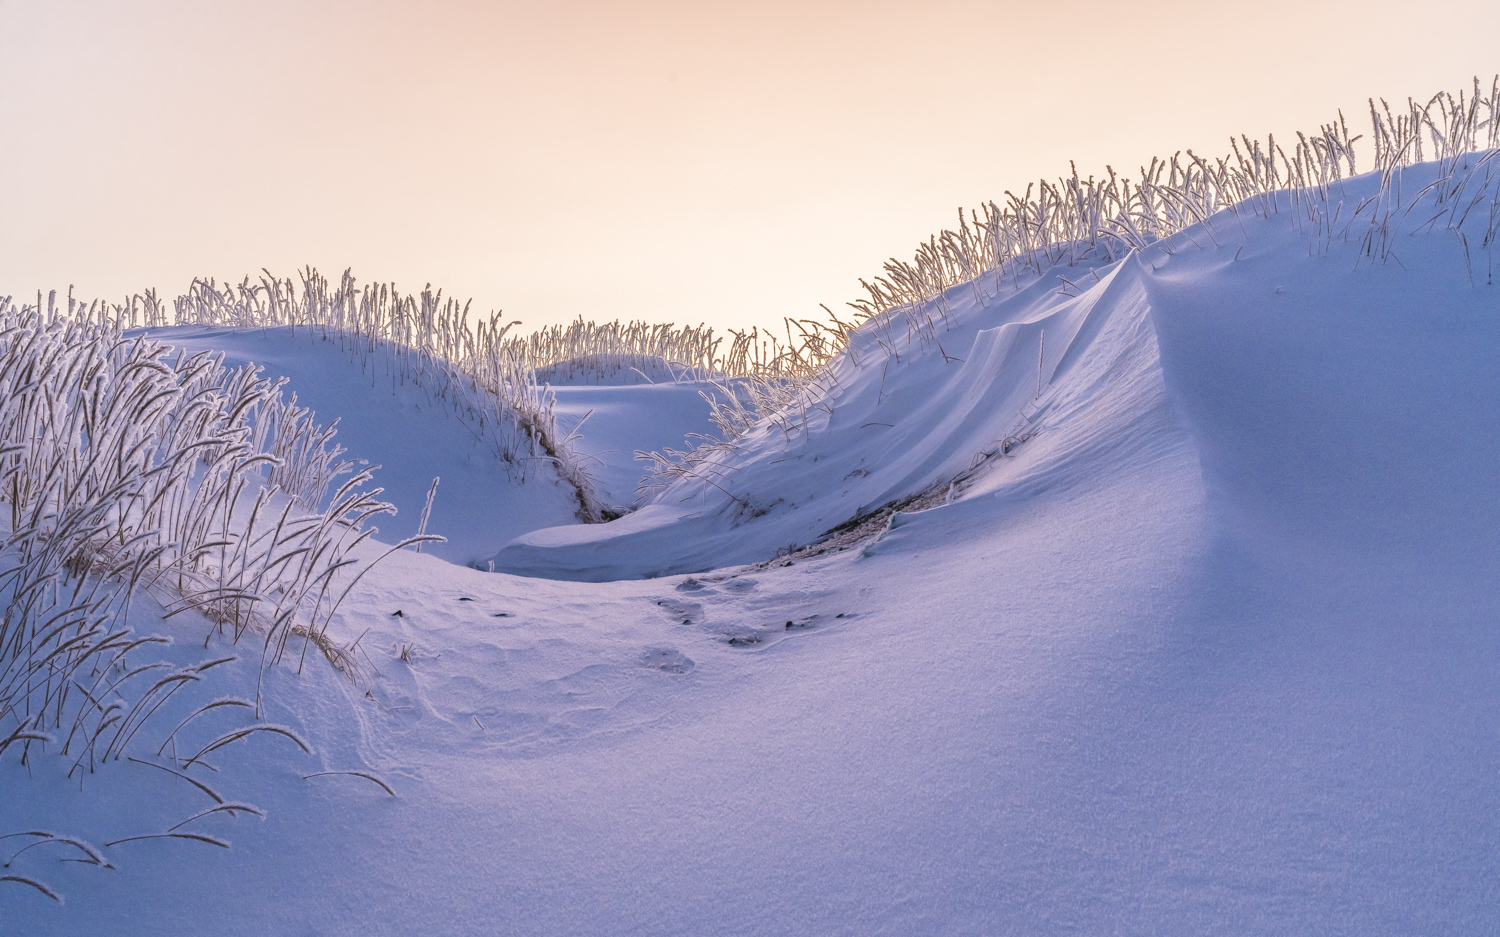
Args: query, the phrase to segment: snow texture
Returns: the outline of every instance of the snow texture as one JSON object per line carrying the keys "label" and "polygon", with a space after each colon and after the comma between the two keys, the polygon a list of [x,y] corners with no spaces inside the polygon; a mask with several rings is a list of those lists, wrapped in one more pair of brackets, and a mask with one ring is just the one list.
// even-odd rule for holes
{"label": "snow texture", "polygon": [[[179,339],[284,370],[301,399],[340,419],[340,442],[374,462],[411,528],[432,475],[444,477],[430,529],[451,536],[451,553],[395,555],[346,602],[337,625],[375,668],[356,686],[321,667],[269,672],[270,721],[294,725],[318,754],[259,738],[224,749],[211,784],[266,809],[267,817],[195,821],[234,848],[156,839],[114,847],[115,871],[62,864],[34,849],[16,863],[67,895],[63,907],[20,887],[0,892],[7,933],[414,934],[1480,934],[1500,930],[1500,499],[1500,293],[1468,275],[1461,245],[1441,230],[1402,239],[1398,263],[1372,264],[1343,241],[1316,252],[1284,216],[1246,217],[1244,233],[1217,247],[1193,230],[1092,272],[1066,271],[1081,296],[1045,275],[1020,289],[992,278],[952,291],[942,349],[914,344],[889,362],[865,335],[837,366],[838,387],[802,431],[763,430],[743,440],[721,485],[684,480],[656,502],[609,525],[573,524],[567,496],[547,479],[519,484],[484,463],[452,420],[380,391],[336,352],[256,334],[194,332]],[[167,827],[209,803],[181,780],[125,762],[77,787],[3,759],[0,801],[0,831],[62,827],[97,840]],[[629,498],[628,450],[678,443],[706,419],[693,387],[640,385],[559,389],[559,410],[584,424],[611,500]],[[945,485],[966,478],[931,509],[897,514],[876,540],[775,566],[755,565],[892,501]],[[247,663],[214,692],[245,694],[255,669]],[[303,774],[367,770],[393,786],[395,798],[358,776]],[[493,555],[500,574],[445,562]]]}

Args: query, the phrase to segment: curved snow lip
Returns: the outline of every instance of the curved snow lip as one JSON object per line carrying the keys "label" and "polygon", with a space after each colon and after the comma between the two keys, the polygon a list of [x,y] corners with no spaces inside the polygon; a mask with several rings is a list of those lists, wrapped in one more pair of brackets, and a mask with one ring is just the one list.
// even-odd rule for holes
{"label": "curved snow lip", "polygon": [[[494,556],[495,570],[518,575],[570,581],[599,582],[626,579],[656,578],[671,574],[701,572],[709,568],[672,555],[672,544],[710,531],[663,505],[648,505],[628,515],[601,525],[577,525],[543,528],[519,536]],[[632,557],[624,564],[615,558],[624,553]]]}
{"label": "curved snow lip", "polygon": [[817,543],[850,522],[922,493],[944,489],[950,500],[971,491],[1063,489],[1110,470],[1110,461],[1087,456],[1138,448],[1144,437],[1131,428],[1168,413],[1140,270],[1117,263],[1085,272],[1081,278],[1092,285],[1079,296],[1046,285],[1046,276],[1021,290],[1005,284],[995,296],[977,290],[949,297],[951,328],[928,347],[915,344],[890,359],[865,354],[858,365],[848,355],[834,364],[835,389],[791,435],[765,425],[747,437],[711,479],[680,481],[634,515],[607,524],[533,531],[515,538],[492,558],[497,571],[551,579],[602,581],[691,573],[766,560]]}
{"label": "curved snow lip", "polygon": [[[1500,324],[1493,285],[1476,273],[1474,246],[1448,229],[1419,224],[1432,212],[1405,210],[1410,223],[1396,233],[1398,262],[1373,260],[1353,234],[1327,239],[1283,196],[1269,216],[1227,212],[1110,265],[1048,273],[1023,288],[984,279],[948,291],[939,346],[911,344],[889,359],[856,338],[860,364],[848,354],[831,366],[832,389],[789,433],[765,424],[740,441],[712,478],[680,480],[658,496],[653,511],[629,524],[607,524],[567,537],[539,533],[513,540],[494,556],[496,569],[550,578],[603,580],[685,573],[759,561],[812,544],[850,520],[950,481],[986,461],[986,471],[956,494],[1055,490],[1098,481],[1092,475],[1162,457],[1168,426],[1188,431],[1219,514],[1249,517],[1304,540],[1423,555],[1437,544],[1458,563],[1485,562],[1500,551],[1500,503],[1493,498],[1500,437],[1479,431],[1500,408]],[[1368,175],[1339,182],[1336,196],[1352,205],[1373,197],[1381,179]],[[1413,192],[1432,179],[1438,168],[1425,164],[1400,171]]]}

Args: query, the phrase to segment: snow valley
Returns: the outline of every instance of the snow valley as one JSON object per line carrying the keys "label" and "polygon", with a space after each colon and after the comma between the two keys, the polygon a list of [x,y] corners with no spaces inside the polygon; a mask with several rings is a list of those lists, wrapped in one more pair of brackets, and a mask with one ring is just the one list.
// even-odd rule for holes
{"label": "snow valley", "polygon": [[48,296],[0,305],[0,473],[7,610],[0,632],[0,918],[10,933],[937,934],[1477,934],[1500,927],[1500,476],[1500,83],[1395,111],[1376,102],[1362,137],[1339,121],[1284,147],[1241,138],[1223,160],[1171,157],[1126,178],[1069,176],[975,211],[876,278],[847,315],[789,322],[781,334],[586,322],[522,336],[441,296],[318,276],[195,285],[171,304],[150,293],[116,306]]}

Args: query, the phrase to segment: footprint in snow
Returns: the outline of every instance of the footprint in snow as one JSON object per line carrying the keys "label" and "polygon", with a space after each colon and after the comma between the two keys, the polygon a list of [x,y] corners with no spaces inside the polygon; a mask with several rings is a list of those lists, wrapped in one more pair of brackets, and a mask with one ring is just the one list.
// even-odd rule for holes
{"label": "footprint in snow", "polygon": [[651,647],[646,649],[641,656],[641,661],[644,666],[667,673],[682,674],[690,672],[695,666],[694,662],[677,650],[670,648]]}
{"label": "footprint in snow", "polygon": [[678,602],[668,599],[657,599],[654,603],[680,624],[689,624],[696,620],[701,620],[703,607],[701,603],[686,603]]}

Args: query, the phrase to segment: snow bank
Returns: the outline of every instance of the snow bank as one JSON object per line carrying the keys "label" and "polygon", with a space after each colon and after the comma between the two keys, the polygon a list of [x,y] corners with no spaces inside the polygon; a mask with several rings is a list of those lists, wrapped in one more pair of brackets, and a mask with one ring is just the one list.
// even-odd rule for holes
{"label": "snow bank", "polygon": [[[377,771],[399,794],[303,782],[292,762],[228,763],[221,784],[267,808],[265,823],[211,819],[205,829],[233,829],[234,850],[212,855],[152,842],[112,873],[57,872],[71,904],[2,892],[8,921],[25,933],[136,932],[951,934],[1158,933],[1179,935],[1485,933],[1500,924],[1500,723],[1496,473],[1500,460],[1500,303],[1473,251],[1442,227],[1396,239],[1396,261],[1374,265],[1355,242],[1317,240],[1285,211],[1192,229],[1116,263],[1014,286],[990,278],[949,293],[949,327],[888,363],[866,340],[837,365],[837,388],[790,439],[775,428],[745,438],[714,479],[681,480],[646,508],[610,524],[534,529],[497,552],[497,565],[550,579],[486,573],[404,553],[342,606],[337,627],[361,641],[377,674],[364,686],[278,675],[268,692],[278,715],[315,742],[321,764]],[[945,504],[897,516],[876,542],[768,568],[729,567],[808,541],[878,505],[931,488]],[[0,827],[91,816],[70,791],[39,813],[0,801]],[[622,407],[673,412],[685,390],[642,387]],[[572,411],[626,400],[620,388],[590,388]],[[36,784],[6,760],[0,785]],[[1374,181],[1346,182],[1351,203]]]}
{"label": "snow bank", "polygon": [[[1262,504],[1252,516],[1337,513],[1413,540],[1454,523],[1477,531],[1492,526],[1488,508],[1457,508],[1465,517],[1450,517],[1429,502],[1438,497],[1453,506],[1481,502],[1484,458],[1469,427],[1480,417],[1466,388],[1491,376],[1484,366],[1492,338],[1474,310],[1494,308],[1487,291],[1473,286],[1474,262],[1452,230],[1429,232],[1403,243],[1395,263],[1371,265],[1350,243],[1314,247],[1288,205],[1284,215],[1215,224],[1235,231],[1227,252],[1214,246],[1213,231],[1195,228],[1116,264],[1058,267],[1019,289],[997,274],[948,291],[937,341],[909,344],[888,358],[868,325],[832,369],[832,391],[807,403],[808,418],[791,432],[763,425],[703,476],[675,483],[639,516],[585,529],[545,529],[524,533],[494,556],[496,568],[524,575],[594,581],[698,572],[801,548],[879,507],[950,482],[1016,494],[1075,483],[1099,461],[1140,448],[1134,432],[1154,385],[1164,379],[1182,394],[1201,385],[1205,367],[1221,382],[1237,374],[1234,390],[1217,389],[1201,437],[1207,461],[1243,486],[1260,487],[1291,439],[1307,440],[1322,462],[1292,475],[1302,504]],[[1225,420],[1267,395],[1326,409],[1329,416],[1310,427],[1308,417],[1277,410],[1285,440],[1259,449],[1277,430],[1257,423],[1252,433]],[[1432,452],[1441,440],[1474,456],[1436,466],[1430,455],[1392,475],[1401,452]],[[1374,195],[1379,180],[1368,175],[1341,185],[1339,195],[1351,204]],[[1380,492],[1349,484],[1348,472],[1383,464]],[[1158,365],[1157,328],[1166,328],[1177,354]],[[1414,190],[1431,180],[1432,167],[1405,170],[1405,184]],[[1293,369],[1310,359],[1321,363],[1316,378]],[[1198,405],[1182,400],[1190,418]]]}
{"label": "snow bank", "polygon": [[617,509],[632,509],[638,500],[637,489],[646,471],[646,465],[636,458],[636,451],[654,451],[669,447],[680,449],[693,444],[689,434],[710,434],[714,429],[703,393],[714,393],[714,386],[706,382],[667,382],[612,386],[568,385],[551,387],[559,432],[565,435],[576,431],[580,435],[574,448],[582,457],[601,500]]}
{"label": "snow bank", "polygon": [[593,581],[690,573],[768,558],[780,549],[801,547],[889,502],[946,482],[988,460],[985,486],[1007,485],[1013,494],[1071,482],[1079,452],[1107,435],[1106,448],[1131,445],[1128,424],[1153,404],[1138,398],[1156,357],[1140,272],[1114,263],[1089,272],[1065,269],[1094,287],[1078,297],[1060,295],[1055,271],[1014,292],[1008,282],[959,288],[948,300],[951,325],[932,345],[911,344],[898,358],[886,359],[868,328],[858,336],[852,352],[834,364],[834,390],[812,408],[805,429],[790,433],[765,425],[745,439],[713,476],[676,484],[636,515],[601,526],[541,529],[522,535],[494,556],[495,568],[524,575]]}

